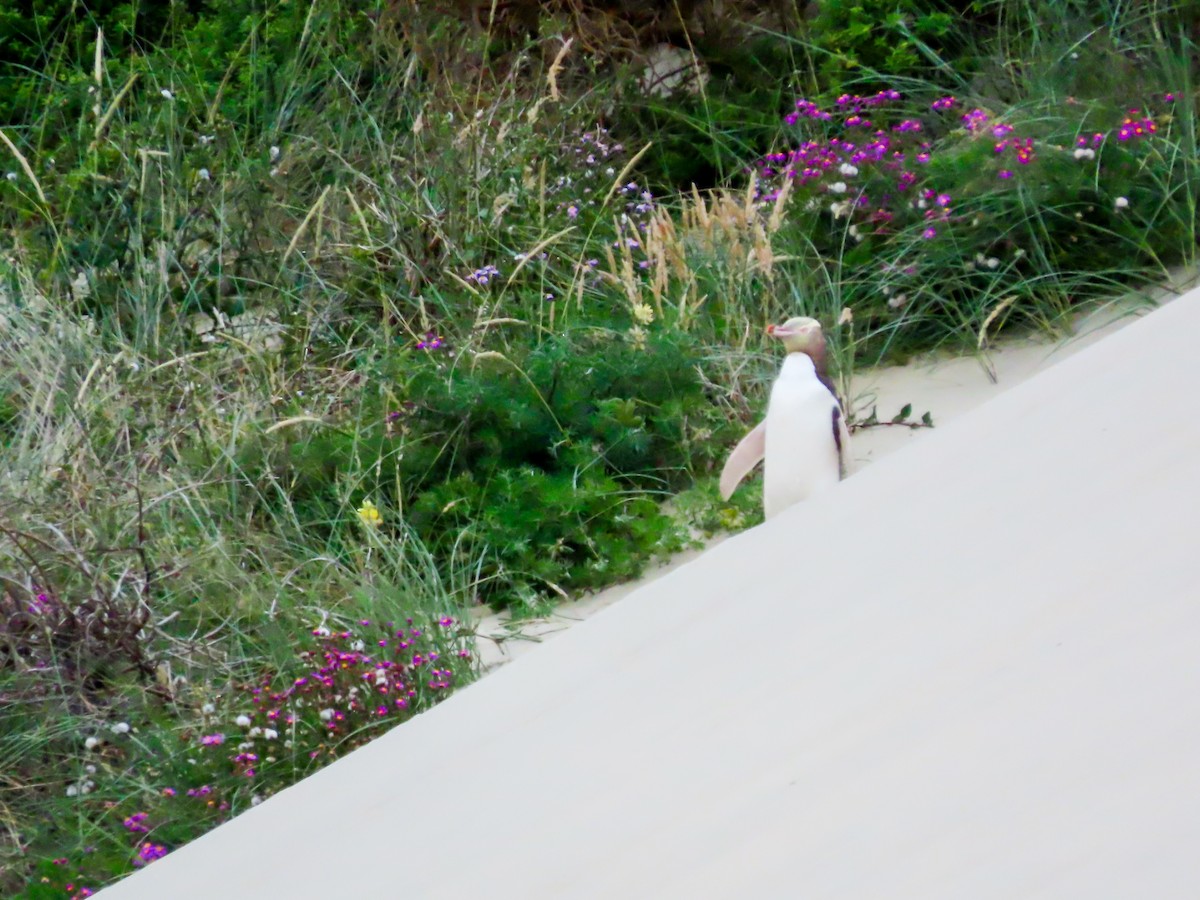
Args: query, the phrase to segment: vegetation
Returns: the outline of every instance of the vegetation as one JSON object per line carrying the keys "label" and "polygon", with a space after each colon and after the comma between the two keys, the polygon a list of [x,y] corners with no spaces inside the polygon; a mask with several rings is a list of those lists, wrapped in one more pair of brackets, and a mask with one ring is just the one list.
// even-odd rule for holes
{"label": "vegetation", "polygon": [[473,676],[470,615],[480,603],[528,614],[564,595],[627,578],[707,531],[755,522],[749,491],[733,505],[718,503],[712,472],[761,404],[775,362],[760,336],[766,323],[803,312],[827,324],[847,400],[856,366],[944,346],[977,349],[1002,328],[1066,329],[1078,305],[1160,278],[1168,266],[1192,262],[1197,241],[1196,16],[1190,4],[905,0],[782,5],[767,15],[738,5],[666,4],[618,21],[591,3],[461,4],[461,19],[392,3],[266,0],[164,4],[0,1],[0,159],[0,626],[0,895],[77,898],[154,859],[448,694]]}

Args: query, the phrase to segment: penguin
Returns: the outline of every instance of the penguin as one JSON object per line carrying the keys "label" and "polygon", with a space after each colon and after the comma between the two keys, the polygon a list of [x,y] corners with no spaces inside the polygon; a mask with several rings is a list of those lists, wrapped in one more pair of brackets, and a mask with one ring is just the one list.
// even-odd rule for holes
{"label": "penguin", "polygon": [[766,519],[842,479],[847,473],[849,437],[844,414],[826,370],[826,340],[819,323],[813,318],[795,317],[778,326],[768,326],[767,335],[783,342],[787,355],[779,375],[772,386],[766,417],[737,444],[723,468],[719,485],[722,498],[728,500],[740,482],[760,460],[764,460],[764,512]]}

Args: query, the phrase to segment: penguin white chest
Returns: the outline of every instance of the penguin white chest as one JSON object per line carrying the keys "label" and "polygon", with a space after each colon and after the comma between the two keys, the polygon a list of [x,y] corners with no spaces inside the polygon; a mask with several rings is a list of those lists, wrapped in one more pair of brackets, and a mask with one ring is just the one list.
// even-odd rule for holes
{"label": "penguin white chest", "polygon": [[812,359],[804,353],[790,353],[771,391],[766,419],[764,466],[764,514],[768,517],[824,488],[837,483],[840,477],[839,454],[835,434],[835,413],[837,401],[824,384],[818,379]]}

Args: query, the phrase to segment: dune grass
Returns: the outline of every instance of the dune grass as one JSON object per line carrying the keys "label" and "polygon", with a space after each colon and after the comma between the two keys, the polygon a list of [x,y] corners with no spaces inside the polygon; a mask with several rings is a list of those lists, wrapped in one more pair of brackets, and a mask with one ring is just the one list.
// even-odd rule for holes
{"label": "dune grass", "polygon": [[[782,26],[752,19],[715,63],[696,93],[646,98],[630,84],[638,66],[588,53],[597,19],[526,41],[454,21],[345,15],[336,0],[298,6],[266,4],[255,15],[155,21],[159,40],[103,38],[86,16],[45,32],[4,113],[0,196],[0,762],[0,892],[5,896],[78,897],[156,858],[442,698],[472,678],[470,613],[482,603],[531,613],[573,593],[628,578],[706,531],[756,522],[752,491],[720,504],[712,473],[762,404],[776,362],[761,337],[765,324],[802,312],[826,323],[847,394],[856,367],[939,348],[976,350],[1005,329],[1065,330],[1081,305],[1160,280],[1168,266],[1193,263],[1196,241],[1195,49],[1182,5],[976,3],[961,25],[891,23],[907,52],[882,58],[839,19]],[[879,159],[860,156],[873,134],[855,116],[890,136]]]}

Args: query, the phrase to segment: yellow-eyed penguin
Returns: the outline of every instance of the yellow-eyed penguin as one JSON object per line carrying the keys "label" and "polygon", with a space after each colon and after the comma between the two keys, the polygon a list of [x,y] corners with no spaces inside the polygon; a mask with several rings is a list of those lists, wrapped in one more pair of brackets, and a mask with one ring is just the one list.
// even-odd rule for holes
{"label": "yellow-eyed penguin", "polygon": [[721,496],[727,500],[741,481],[760,460],[764,460],[764,514],[768,518],[787,507],[840,480],[845,474],[850,442],[844,416],[826,371],[826,341],[819,322],[811,318],[797,317],[779,326],[768,326],[767,334],[782,341],[788,354],[772,388],[766,418],[739,442],[724,465],[720,481]]}

